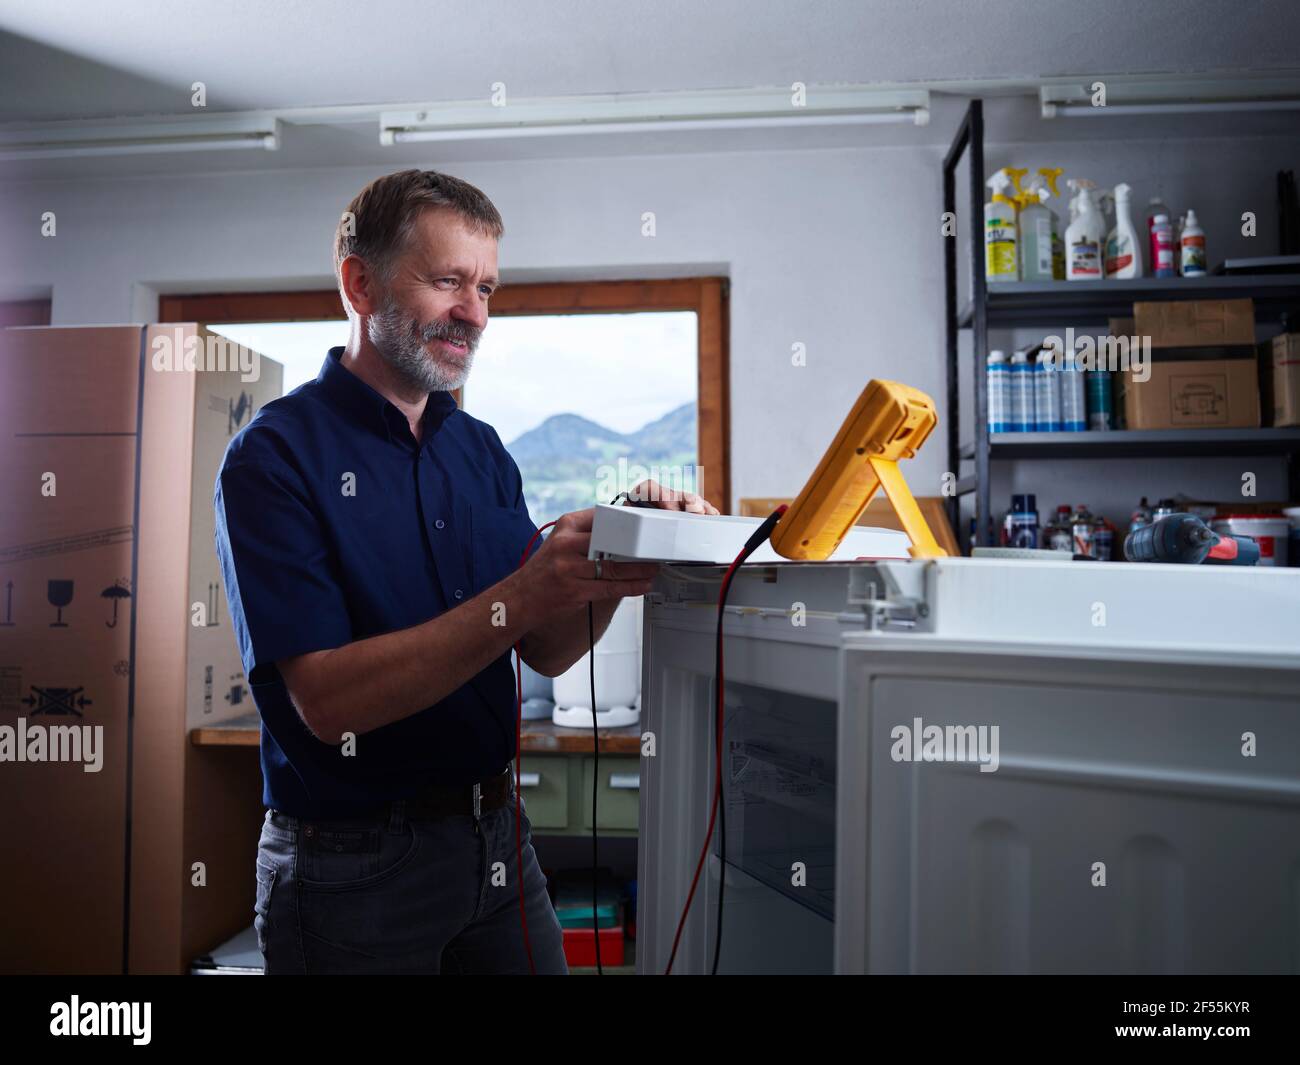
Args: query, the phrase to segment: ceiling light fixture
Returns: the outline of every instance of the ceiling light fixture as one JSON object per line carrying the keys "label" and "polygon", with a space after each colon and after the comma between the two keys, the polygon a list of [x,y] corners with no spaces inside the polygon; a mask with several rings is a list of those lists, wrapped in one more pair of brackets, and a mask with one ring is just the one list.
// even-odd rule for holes
{"label": "ceiling light fixture", "polygon": [[280,145],[281,124],[276,118],[254,115],[230,118],[199,116],[187,119],[156,122],[107,123],[57,123],[34,127],[0,129],[0,160],[23,160],[252,149],[277,150]]}
{"label": "ceiling light fixture", "polygon": [[890,124],[926,125],[930,118],[928,90],[882,91],[864,88],[805,89],[806,101],[796,106],[794,92],[763,90],[735,90],[704,93],[653,93],[522,100],[497,107],[488,101],[429,106],[411,110],[384,112],[380,117],[380,141],[385,145],[419,142],[638,132]]}
{"label": "ceiling light fixture", "polygon": [[[1101,78],[1087,84],[1053,84],[1041,86],[1039,92],[1041,117],[1045,119],[1113,116],[1282,112],[1300,109],[1294,81],[1268,81],[1256,79],[1165,82]],[[1104,103],[1093,103],[1098,87],[1104,87]]]}

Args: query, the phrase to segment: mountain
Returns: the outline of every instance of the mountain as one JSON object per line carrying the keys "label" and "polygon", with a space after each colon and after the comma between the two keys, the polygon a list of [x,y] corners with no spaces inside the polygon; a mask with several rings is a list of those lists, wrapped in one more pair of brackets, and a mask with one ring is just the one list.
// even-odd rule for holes
{"label": "mountain", "polygon": [[644,462],[660,462],[675,459],[684,452],[694,455],[697,445],[697,420],[695,404],[683,404],[629,436],[634,449],[632,457]]}
{"label": "mountain", "polygon": [[612,495],[608,469],[625,457],[629,466],[678,467],[676,475],[667,471],[656,475],[667,484],[694,484],[694,478],[684,469],[697,463],[696,411],[693,404],[684,404],[632,433],[621,434],[585,417],[570,413],[555,415],[505,445],[521,470],[525,495],[534,522],[540,526],[564,513],[592,506],[597,491]]}
{"label": "mountain", "polygon": [[684,404],[632,433],[621,434],[587,418],[571,413],[554,415],[508,444],[507,448],[522,470],[529,467],[540,472],[549,468],[553,476],[556,464],[560,465],[602,463],[626,457],[629,462],[645,464],[693,462],[696,449],[696,416],[694,404]]}
{"label": "mountain", "polygon": [[551,416],[535,428],[524,433],[506,447],[521,467],[557,460],[571,460],[585,457],[603,460],[610,448],[625,446],[627,437],[578,415],[567,413]]}

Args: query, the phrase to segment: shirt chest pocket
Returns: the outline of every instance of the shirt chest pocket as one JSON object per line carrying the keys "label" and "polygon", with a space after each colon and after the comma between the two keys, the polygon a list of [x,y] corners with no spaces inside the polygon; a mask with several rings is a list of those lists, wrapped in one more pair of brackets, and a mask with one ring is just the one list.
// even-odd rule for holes
{"label": "shirt chest pocket", "polygon": [[535,529],[530,520],[518,511],[508,508],[484,504],[470,504],[473,574],[472,577],[475,594],[502,580],[518,568],[524,551]]}

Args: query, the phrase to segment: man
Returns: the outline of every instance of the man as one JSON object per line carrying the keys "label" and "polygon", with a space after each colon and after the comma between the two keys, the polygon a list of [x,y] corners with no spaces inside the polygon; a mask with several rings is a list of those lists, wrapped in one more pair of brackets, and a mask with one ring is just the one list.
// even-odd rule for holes
{"label": "man", "polygon": [[[658,566],[588,562],[592,510],[564,515],[522,567],[519,561],[536,530],[524,504],[520,474],[492,427],[459,410],[450,392],[465,383],[497,283],[497,243],[504,228],[495,206],[471,184],[434,172],[406,171],[373,181],[350,205],[335,234],[335,271],[352,328],[347,346],[330,350],[318,379],[267,405],[230,443],[216,486],[217,546],[235,631],[262,722],[261,750],[266,817],[259,846],[255,923],[268,974],[337,972],[476,973],[529,971],[529,947],[537,973],[565,973],[560,930],[531,844],[528,817],[517,827],[514,813],[515,696],[509,649],[519,641],[524,662],[547,677],[561,674],[588,650],[588,603],[602,634],[620,598],[646,593]],[[645,483],[663,507],[717,513],[699,497]],[[519,918],[519,876],[525,891],[527,946]],[[525,841],[522,872],[516,862],[516,827]]]}

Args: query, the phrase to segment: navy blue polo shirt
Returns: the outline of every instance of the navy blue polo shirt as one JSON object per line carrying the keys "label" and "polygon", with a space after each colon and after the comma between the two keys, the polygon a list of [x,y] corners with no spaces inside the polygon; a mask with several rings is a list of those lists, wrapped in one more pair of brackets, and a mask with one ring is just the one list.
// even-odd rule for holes
{"label": "navy blue polo shirt", "polygon": [[354,757],[315,738],[295,711],[275,662],[417,625],[456,607],[513,572],[536,529],[525,507],[520,472],[491,426],[463,412],[448,392],[430,393],[418,445],[402,412],[339,362],[343,348],[331,348],[317,379],[268,404],[230,441],[215,488],[216,543],[234,630],[260,718],[264,804],[298,817],[347,817],[383,800],[410,797],[433,783],[468,784],[501,772],[515,756],[515,682],[508,651],[461,688],[417,713],[357,737]]}

